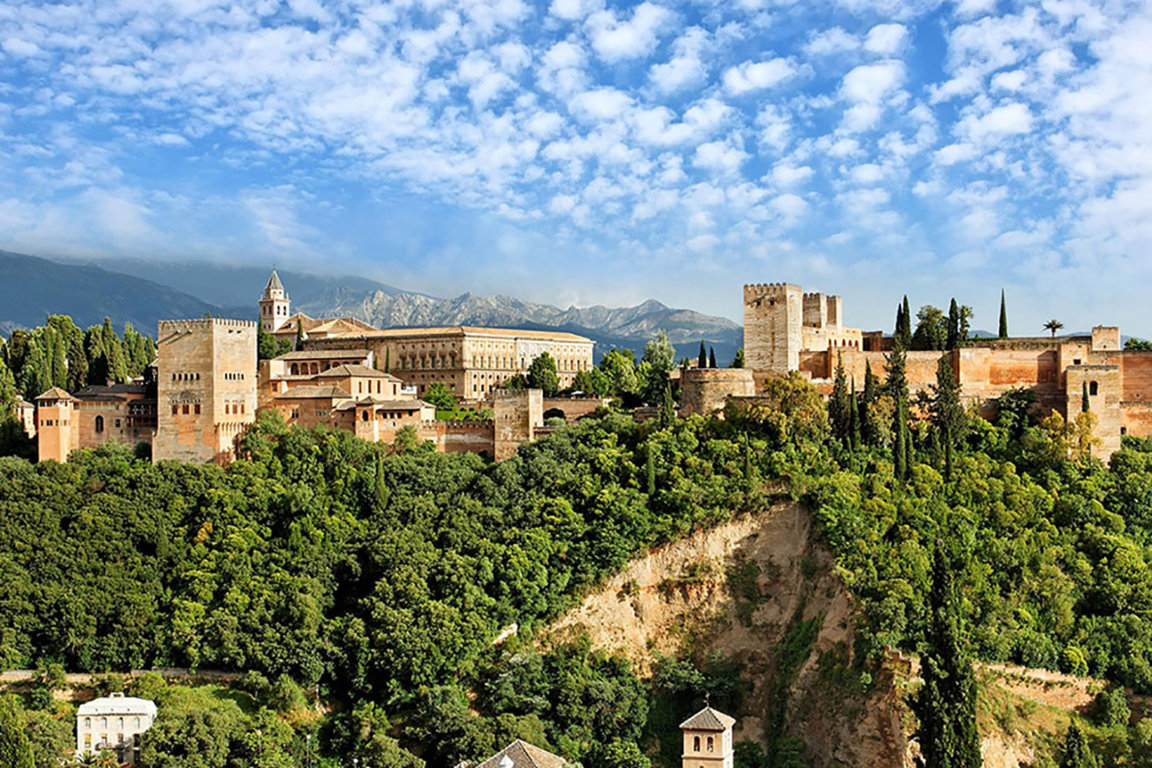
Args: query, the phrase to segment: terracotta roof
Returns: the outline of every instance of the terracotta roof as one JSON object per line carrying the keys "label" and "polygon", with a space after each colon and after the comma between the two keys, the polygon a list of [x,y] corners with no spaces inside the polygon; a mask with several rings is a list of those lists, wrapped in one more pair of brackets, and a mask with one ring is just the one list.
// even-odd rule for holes
{"label": "terracotta roof", "polygon": [[368,349],[343,349],[337,350],[302,350],[289,352],[274,359],[287,361],[306,360],[315,360],[351,358],[366,359],[370,353]]}
{"label": "terracotta roof", "polygon": [[479,764],[474,768],[560,768],[568,763],[563,758],[521,740],[517,739],[499,752]]}
{"label": "terracotta roof", "polygon": [[35,398],[37,400],[45,399],[66,400],[74,400],[74,398],[66,391],[58,387],[53,387]]}
{"label": "terracotta roof", "polygon": [[456,326],[394,328],[371,331],[363,335],[367,338],[380,338],[414,336],[460,335],[460,334],[511,337],[542,338],[560,341],[593,343],[591,339],[573,333],[550,331],[469,326],[458,325]]}
{"label": "terracotta roof", "polygon": [[317,333],[324,333],[328,334],[344,332],[367,331],[372,331],[376,330],[374,327],[355,318],[349,317],[344,318],[324,319],[318,325],[306,330]]}
{"label": "terracotta roof", "polygon": [[369,396],[355,400],[351,399],[337,406],[337,410],[349,410],[359,406],[371,405],[380,408],[408,411],[426,409],[435,409],[432,405],[424,401],[415,399],[390,400]]}
{"label": "terracotta roof", "polygon": [[704,708],[680,724],[681,729],[712,731],[723,731],[735,724],[735,719],[708,706]]}
{"label": "terracotta roof", "polygon": [[364,378],[381,378],[400,380],[391,375],[363,365],[354,365],[344,364],[333,367],[313,376],[313,378],[340,378],[352,376]]}
{"label": "terracotta roof", "polygon": [[280,400],[307,399],[346,399],[350,397],[349,393],[341,387],[329,385],[306,385],[292,388],[281,394],[277,395],[275,399]]}

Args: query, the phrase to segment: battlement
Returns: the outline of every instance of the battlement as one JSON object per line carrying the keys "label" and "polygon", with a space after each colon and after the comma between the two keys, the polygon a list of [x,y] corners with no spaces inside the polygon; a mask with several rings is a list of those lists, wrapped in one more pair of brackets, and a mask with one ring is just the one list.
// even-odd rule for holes
{"label": "battlement", "polygon": [[766,297],[781,297],[786,295],[791,292],[800,293],[802,289],[798,284],[781,283],[744,284],[744,296],[745,302]]}
{"label": "battlement", "polygon": [[178,319],[158,321],[158,334],[162,335],[197,329],[206,329],[214,327],[247,328],[255,329],[258,322],[235,319],[223,318],[200,318],[198,319]]}

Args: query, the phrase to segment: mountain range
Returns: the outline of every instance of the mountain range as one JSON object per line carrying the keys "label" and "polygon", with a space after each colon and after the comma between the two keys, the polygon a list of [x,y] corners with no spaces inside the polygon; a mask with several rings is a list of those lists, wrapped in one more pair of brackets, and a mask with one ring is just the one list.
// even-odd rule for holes
{"label": "mountain range", "polygon": [[[326,276],[278,270],[297,310],[315,317],[352,316],[379,327],[429,326],[457,324],[568,331],[595,339],[597,357],[612,347],[633,349],[639,356],[644,344],[664,329],[681,356],[696,356],[701,339],[714,348],[721,365],[730,360],[742,342],[742,328],[730,320],[685,309],[670,308],[653,299],[629,308],[587,307],[559,307],[522,301],[510,296],[480,296],[470,293],[444,298],[406,290],[358,276]],[[101,260],[98,264],[72,260],[56,260],[0,251],[0,333],[41,324],[47,314],[68,314],[83,327],[101,322],[106,315],[119,327],[128,321],[141,330],[153,329],[158,319],[218,315],[255,319],[258,299],[268,277],[268,268],[214,264],[210,262],[168,263],[134,259]]]}

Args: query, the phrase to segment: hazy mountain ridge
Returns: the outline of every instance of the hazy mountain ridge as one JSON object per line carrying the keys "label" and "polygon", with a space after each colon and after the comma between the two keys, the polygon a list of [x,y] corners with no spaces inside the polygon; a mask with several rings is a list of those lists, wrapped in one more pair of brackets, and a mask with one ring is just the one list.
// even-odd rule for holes
{"label": "hazy mountain ridge", "polygon": [[[653,299],[632,307],[612,308],[600,305],[563,308],[525,301],[506,295],[481,296],[469,293],[443,299],[354,276],[326,276],[278,270],[291,298],[293,311],[302,311],[314,317],[352,316],[379,327],[470,325],[568,331],[595,339],[598,355],[615,346],[639,351],[663,329],[683,356],[695,356],[701,339],[714,348],[720,363],[725,365],[742,343],[741,327],[732,321],[686,309],[671,308]],[[0,262],[0,331],[41,324],[47,311],[71,314],[81,324],[101,321],[106,313],[118,327],[127,321],[153,333],[157,319],[202,316],[205,312],[248,319],[256,318],[258,298],[268,279],[270,268],[202,263],[165,263],[134,259],[113,259],[97,263],[7,254],[9,262]],[[12,259],[23,259],[36,266],[19,268]]]}

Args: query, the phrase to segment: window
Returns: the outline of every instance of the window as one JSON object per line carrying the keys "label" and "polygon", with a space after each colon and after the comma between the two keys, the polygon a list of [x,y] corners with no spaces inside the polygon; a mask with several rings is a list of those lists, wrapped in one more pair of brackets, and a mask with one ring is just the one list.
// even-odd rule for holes
{"label": "window", "polygon": [[178,413],[178,406],[176,405],[172,405],[172,415],[177,415]]}
{"label": "window", "polygon": [[194,405],[194,413],[198,415],[201,413],[201,405],[197,403],[197,404]]}
{"label": "window", "polygon": [[1089,395],[1094,396],[1098,394],[1098,384],[1095,380],[1089,383]]}
{"label": "window", "polygon": [[94,429],[97,434],[103,433],[104,429],[104,420],[103,416],[98,415],[95,419],[94,425]]}
{"label": "window", "polygon": [[188,415],[190,410],[190,408],[188,404],[183,404],[182,409],[183,416],[184,415]]}
{"label": "window", "polygon": [[120,428],[121,426],[121,420],[119,419],[115,419],[115,424],[114,424],[116,428]]}
{"label": "window", "polygon": [[700,751],[700,737],[696,735],[693,739],[693,751],[698,752]]}
{"label": "window", "polygon": [[714,752],[714,737],[708,736],[706,743],[708,752]]}

